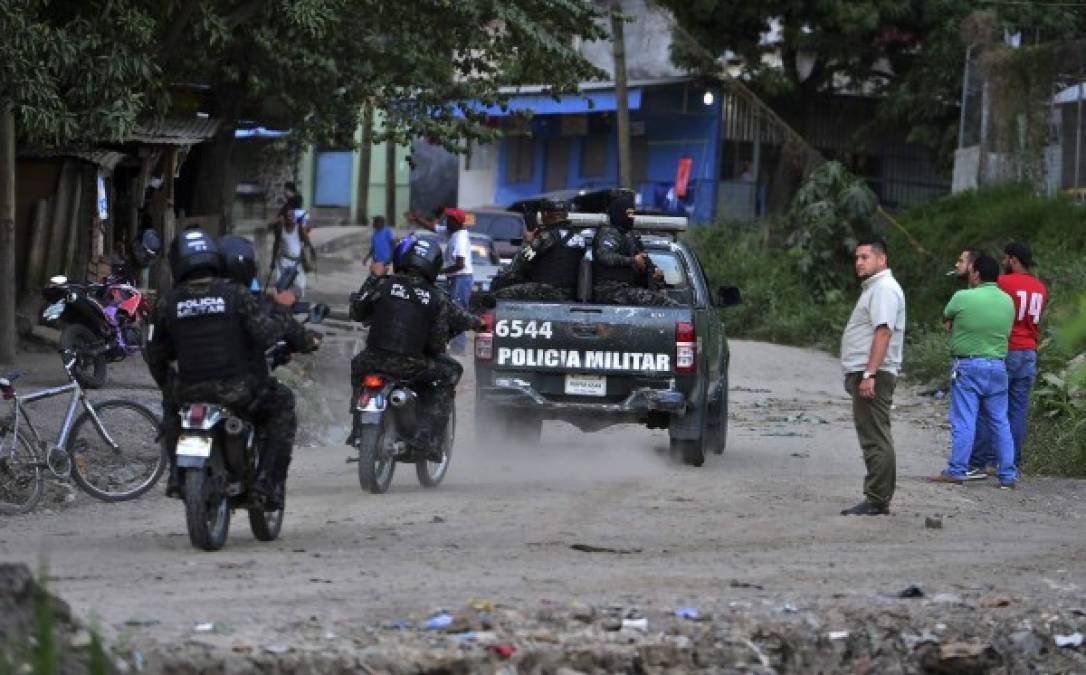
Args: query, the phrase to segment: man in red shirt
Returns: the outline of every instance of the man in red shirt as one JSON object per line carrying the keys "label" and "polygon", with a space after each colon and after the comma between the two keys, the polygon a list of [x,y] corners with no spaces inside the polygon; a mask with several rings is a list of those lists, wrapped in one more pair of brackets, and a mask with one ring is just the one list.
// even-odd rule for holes
{"label": "man in red shirt", "polygon": [[[1004,248],[1003,264],[1005,273],[999,276],[997,285],[1012,298],[1015,308],[1015,318],[1009,339],[1008,354],[1005,361],[1008,374],[1008,416],[1015,449],[1015,466],[1020,466],[1027,425],[1029,396],[1037,371],[1037,346],[1039,338],[1039,322],[1048,302],[1048,293],[1044,283],[1030,273],[1033,262],[1031,250],[1027,244],[1014,242]],[[995,464],[992,444],[978,433],[967,478],[983,478],[987,476],[986,467]]]}

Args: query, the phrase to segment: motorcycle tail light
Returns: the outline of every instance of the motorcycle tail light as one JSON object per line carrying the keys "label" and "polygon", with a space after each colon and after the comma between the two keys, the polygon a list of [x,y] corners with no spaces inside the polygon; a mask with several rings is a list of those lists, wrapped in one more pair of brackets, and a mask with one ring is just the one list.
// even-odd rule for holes
{"label": "motorcycle tail light", "polygon": [[367,389],[378,389],[384,387],[384,380],[382,376],[376,375],[366,375],[363,379],[363,387]]}
{"label": "motorcycle tail light", "polygon": [[208,409],[206,405],[197,404],[189,406],[187,418],[190,424],[197,425],[202,425],[207,415]]}
{"label": "motorcycle tail light", "polygon": [[475,339],[475,357],[480,360],[484,360],[488,361],[493,359],[493,338],[494,316],[494,312],[486,312],[481,315],[482,320],[486,323],[486,327],[485,331],[477,333]]}

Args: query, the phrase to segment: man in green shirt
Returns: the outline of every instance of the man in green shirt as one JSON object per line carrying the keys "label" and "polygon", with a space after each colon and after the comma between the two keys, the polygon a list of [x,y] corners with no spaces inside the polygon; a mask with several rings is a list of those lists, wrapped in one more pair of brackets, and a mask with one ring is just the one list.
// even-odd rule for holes
{"label": "man in green shirt", "polygon": [[1004,361],[1015,313],[1013,300],[996,285],[1000,265],[990,256],[982,255],[971,263],[970,288],[956,292],[944,310],[944,322],[951,332],[951,350],[953,358],[950,417],[952,440],[952,449],[947,468],[931,480],[942,483],[961,484],[967,472],[975,436],[978,418],[989,426],[999,462],[998,473],[1002,489],[1013,489],[1017,479],[1013,443],[1008,420],[1008,377]]}

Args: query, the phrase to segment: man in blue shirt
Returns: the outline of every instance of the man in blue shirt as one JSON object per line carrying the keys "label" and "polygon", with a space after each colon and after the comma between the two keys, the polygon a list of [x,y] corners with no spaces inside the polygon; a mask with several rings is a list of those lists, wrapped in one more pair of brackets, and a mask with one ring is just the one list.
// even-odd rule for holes
{"label": "man in blue shirt", "polygon": [[386,273],[391,262],[394,242],[392,228],[386,226],[386,222],[384,216],[374,216],[373,221],[374,230],[369,257],[372,261],[370,265],[370,273],[375,276],[380,276]]}

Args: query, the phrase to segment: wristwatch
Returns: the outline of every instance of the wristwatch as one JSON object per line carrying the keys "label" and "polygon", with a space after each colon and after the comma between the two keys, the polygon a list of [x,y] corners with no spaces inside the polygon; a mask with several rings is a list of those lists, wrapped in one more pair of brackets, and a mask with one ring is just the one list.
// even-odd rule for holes
{"label": "wristwatch", "polygon": [[867,380],[875,377],[875,373],[867,371],[863,371],[861,380]]}

